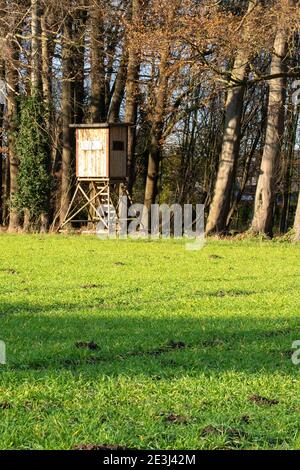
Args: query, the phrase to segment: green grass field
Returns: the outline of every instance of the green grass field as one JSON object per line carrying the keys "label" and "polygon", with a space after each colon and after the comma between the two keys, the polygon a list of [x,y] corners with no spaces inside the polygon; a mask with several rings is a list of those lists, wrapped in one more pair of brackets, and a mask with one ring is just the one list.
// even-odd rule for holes
{"label": "green grass field", "polygon": [[8,365],[0,367],[0,449],[70,449],[87,445],[113,445],[133,449],[300,449],[300,366],[293,365],[291,360],[292,342],[300,338],[300,248],[290,244],[253,241],[211,241],[202,251],[188,252],[182,242],[104,241],[89,237],[11,236],[4,234],[0,237],[0,340],[6,341]]}

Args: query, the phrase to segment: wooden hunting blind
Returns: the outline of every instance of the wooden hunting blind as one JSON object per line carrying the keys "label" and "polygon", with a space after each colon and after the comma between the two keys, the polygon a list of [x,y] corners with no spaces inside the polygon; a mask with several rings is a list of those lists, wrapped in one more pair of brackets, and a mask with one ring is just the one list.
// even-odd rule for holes
{"label": "wooden hunting blind", "polygon": [[75,125],[76,131],[76,174],[77,178],[109,178],[113,180],[124,180],[127,175],[127,158],[128,136],[128,124],[113,124]]}
{"label": "wooden hunting blind", "polygon": [[[72,222],[98,224],[101,220],[109,232],[111,217],[117,217],[121,195],[128,195],[126,187],[128,156],[128,129],[131,124],[123,123],[102,123],[98,124],[74,124],[70,127],[75,129],[76,141],[76,173],[77,185],[68,210],[60,229]],[[77,218],[85,212],[88,217],[84,219]],[[116,222],[114,219],[114,226],[117,226]]]}

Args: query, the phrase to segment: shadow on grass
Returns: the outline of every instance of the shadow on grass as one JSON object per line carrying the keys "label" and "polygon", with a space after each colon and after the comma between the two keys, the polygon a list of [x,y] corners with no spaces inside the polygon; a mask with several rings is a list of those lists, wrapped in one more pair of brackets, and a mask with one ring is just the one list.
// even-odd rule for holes
{"label": "shadow on grass", "polygon": [[[77,309],[84,310],[82,305],[61,303],[36,306],[23,302],[19,303],[1,304],[1,321],[0,339],[6,341],[8,353],[8,365],[6,370],[81,370],[96,369],[106,374],[144,374],[157,377],[196,374],[202,372],[244,371],[254,373],[262,370],[267,373],[279,372],[294,375],[297,370],[291,360],[293,341],[300,339],[300,328],[297,318],[278,318],[274,319],[239,316],[180,316],[171,313],[158,316],[133,313],[118,311],[115,305],[111,311],[107,307],[99,305],[91,314],[91,306],[83,313]],[[80,342],[92,342],[98,347],[92,348],[79,348],[75,346]]]}

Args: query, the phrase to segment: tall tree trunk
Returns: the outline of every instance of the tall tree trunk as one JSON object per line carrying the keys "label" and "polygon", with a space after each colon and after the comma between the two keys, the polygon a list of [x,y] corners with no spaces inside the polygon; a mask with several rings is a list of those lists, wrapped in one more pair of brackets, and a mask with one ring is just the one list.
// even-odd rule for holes
{"label": "tall tree trunk", "polygon": [[[284,129],[284,124],[286,84],[286,79],[282,77],[270,80],[269,89],[269,97],[266,136],[259,177],[256,192],[254,214],[251,229],[252,233],[263,233],[269,236],[273,236],[273,212],[275,196],[275,185]],[[286,69],[287,41],[285,32],[278,30],[274,44],[274,52],[272,57],[271,70],[271,75],[282,74]]]}
{"label": "tall tree trunk", "polygon": [[[234,183],[237,163],[240,148],[241,126],[243,107],[243,102],[245,89],[245,85],[239,85],[231,88],[228,92],[225,108],[225,126],[222,149],[213,199],[210,208],[206,229],[206,233],[223,233],[226,229],[228,216],[230,208],[232,192]],[[235,59],[232,72],[232,78],[238,81],[244,81],[247,72],[248,62],[248,54],[243,50],[239,50]],[[258,1],[250,0],[246,15],[249,15],[258,3]]]}
{"label": "tall tree trunk", "polygon": [[105,77],[105,65],[104,61],[105,59],[104,36],[104,24],[102,6],[96,2],[93,6],[90,14],[91,38],[90,54],[91,66],[91,97],[90,114],[91,122],[94,123],[104,122],[106,120],[105,97],[106,92]]}
{"label": "tall tree trunk", "polygon": [[72,20],[70,16],[67,16],[64,23],[62,43],[62,65],[63,73],[62,96],[62,115],[63,137],[62,167],[61,186],[61,200],[60,223],[63,223],[69,207],[70,201],[71,177],[72,145],[72,135],[70,127],[72,120],[72,52],[71,48],[72,36]]}
{"label": "tall tree trunk", "polygon": [[[50,143],[49,154],[47,164],[47,169],[50,174],[52,173],[52,156],[54,151],[55,153],[56,144],[54,136],[55,134],[55,122],[53,101],[52,92],[52,63],[55,49],[53,44],[50,39],[50,33],[51,27],[48,21],[48,8],[45,7],[41,15],[40,21],[41,23],[41,56],[42,78],[41,76],[42,84],[42,93],[46,108],[45,123],[45,129],[49,136]],[[49,190],[48,199],[48,213],[41,213],[41,232],[46,232],[49,227],[51,217],[53,213],[53,209],[51,206],[51,195]]]}
{"label": "tall tree trunk", "polygon": [[251,149],[247,155],[241,179],[240,187],[230,208],[227,220],[226,227],[228,231],[234,215],[237,212],[249,178],[249,174],[251,166],[260,138],[261,134],[261,130],[259,130],[253,142]]}
{"label": "tall tree trunk", "polygon": [[152,124],[150,132],[150,144],[148,164],[148,168],[145,191],[144,202],[145,207],[150,213],[151,205],[155,203],[158,190],[158,184],[161,155],[161,141],[163,136],[164,120],[165,107],[168,88],[168,74],[167,74],[170,51],[168,47],[163,51],[159,67],[159,80],[155,100],[155,105],[152,118]]}
{"label": "tall tree trunk", "polygon": [[105,80],[105,119],[107,120],[109,110],[112,96],[113,88],[111,91],[111,85],[112,77],[114,70],[114,65],[116,58],[116,52],[118,47],[119,41],[119,36],[118,32],[117,27],[112,28],[111,32],[106,38],[107,44],[105,48],[106,63]]}
{"label": "tall tree trunk", "polygon": [[[42,85],[43,95],[46,106],[49,111],[49,117],[50,119],[51,114],[50,114],[52,99],[52,67],[53,49],[52,47],[50,53],[50,45],[47,20],[47,14],[48,12],[46,8],[41,17],[41,52],[42,74]],[[51,120],[49,119],[47,125],[49,130],[51,126]]]}
{"label": "tall tree trunk", "polygon": [[[51,130],[51,117],[50,113],[51,99],[51,71],[48,42],[48,36],[46,22],[46,11],[42,13],[40,0],[31,0],[31,9],[32,13],[31,24],[32,37],[31,46],[31,90],[32,96],[37,96],[43,98],[47,109],[44,116],[44,131],[50,134]],[[40,229],[41,233],[45,233],[48,229],[49,224],[50,202],[50,189],[47,196],[47,208],[40,214]],[[23,228],[25,232],[30,230],[30,216],[29,211],[25,208],[24,215],[24,223]],[[51,165],[51,154],[49,149],[48,160],[46,166],[46,171],[50,173]]]}
{"label": "tall tree trunk", "polygon": [[[5,94],[4,96],[5,90],[1,88],[0,95],[0,149],[1,147],[0,154],[0,225],[4,224],[3,223],[3,209],[4,205],[3,190],[3,166],[4,168],[3,159],[3,151],[2,149],[4,145],[4,141],[3,137],[4,133],[3,131],[4,123],[4,114]],[[1,86],[4,82],[5,76],[4,65],[4,61],[0,58],[0,76]]]}
{"label": "tall tree trunk", "polygon": [[[3,190],[3,153],[1,148],[0,153],[0,225],[4,224],[3,223],[3,209],[4,205]],[[2,149],[3,145],[3,134],[4,114],[4,105],[0,103],[0,146]]]}
{"label": "tall tree trunk", "polygon": [[[125,121],[133,124],[128,131],[128,176],[127,181],[129,194],[132,194],[133,185],[135,180],[135,167],[136,163],[135,158],[136,136],[137,111],[138,109],[138,90],[139,92],[138,82],[140,67],[140,57],[135,46],[131,47],[129,46],[128,73],[127,71],[126,92]],[[138,22],[140,14],[140,0],[132,0],[132,23],[133,25]]]}
{"label": "tall tree trunk", "polygon": [[32,96],[40,92],[41,84],[41,44],[40,42],[41,30],[40,13],[41,15],[40,6],[40,0],[31,0],[31,32],[32,36],[31,43],[31,84]]}
{"label": "tall tree trunk", "polygon": [[[40,37],[41,33],[40,22],[40,0],[31,0],[31,67],[31,81],[30,85],[31,91],[31,95],[37,97],[42,98],[41,87],[41,54]],[[28,208],[24,208],[24,212],[23,231],[26,233],[30,231],[31,227],[31,220],[30,211]]]}
{"label": "tall tree trunk", "polygon": [[126,48],[126,45],[124,45],[121,59],[118,72],[113,86],[113,92],[111,100],[110,107],[108,115],[108,122],[113,123],[119,121],[120,111],[121,105],[123,100],[125,89],[127,74],[128,56]]}
{"label": "tall tree trunk", "polygon": [[[242,85],[229,90],[226,105],[226,114],[224,138],[215,188],[213,200],[210,209],[206,230],[207,233],[222,233],[226,228],[228,215],[230,207],[232,192],[235,178],[236,168],[239,153],[240,145],[241,122],[243,109],[243,100],[245,87]],[[234,75],[236,79],[244,80],[247,66],[246,56],[241,52],[236,59],[234,67]]]}
{"label": "tall tree trunk", "polygon": [[294,222],[295,240],[296,242],[300,242],[300,191],[299,194],[297,208]]}
{"label": "tall tree trunk", "polygon": [[8,41],[8,59],[6,63],[6,80],[8,89],[7,100],[7,112],[8,144],[9,171],[10,191],[10,214],[8,232],[16,232],[20,229],[19,222],[19,215],[17,210],[15,209],[14,202],[15,197],[18,191],[18,172],[19,162],[16,153],[16,124],[18,112],[17,99],[16,99],[18,87],[18,74],[16,66],[18,58],[18,54],[14,42],[11,37]]}
{"label": "tall tree trunk", "polygon": [[74,123],[80,124],[83,123],[84,117],[85,84],[85,46],[86,26],[88,13],[87,10],[87,4],[86,0],[80,0],[79,4],[81,8],[79,10],[76,16],[74,36],[73,67],[75,76],[74,77],[74,103],[73,107],[74,117]]}
{"label": "tall tree trunk", "polygon": [[288,124],[289,128],[288,133],[288,143],[286,153],[283,164],[283,173],[282,178],[283,182],[282,195],[282,209],[280,219],[280,233],[284,233],[287,231],[288,227],[289,211],[292,179],[294,162],[295,147],[296,143],[299,117],[299,111],[293,112],[291,109],[290,112],[291,116]]}
{"label": "tall tree trunk", "polygon": [[[74,68],[76,71],[76,75],[74,79],[73,94],[74,92],[74,107],[73,105],[74,113],[74,123],[78,124],[82,124],[84,120],[84,101],[85,97],[84,84],[84,51],[82,46],[78,52],[74,54],[75,60]],[[76,70],[75,68],[76,64]]]}
{"label": "tall tree trunk", "polygon": [[[10,165],[9,152],[7,152],[5,162],[3,169],[3,196],[4,198],[2,220],[3,218],[3,225],[7,226],[9,221],[10,207],[9,208],[10,196]],[[7,113],[6,115],[4,111],[4,126],[6,125],[7,128]]]}

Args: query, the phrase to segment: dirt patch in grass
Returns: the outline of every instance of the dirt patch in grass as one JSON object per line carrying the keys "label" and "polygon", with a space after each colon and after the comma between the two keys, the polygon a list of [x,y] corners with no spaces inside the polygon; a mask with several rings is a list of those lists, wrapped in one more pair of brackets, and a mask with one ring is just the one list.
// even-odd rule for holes
{"label": "dirt patch in grass", "polygon": [[217,297],[225,297],[226,295],[227,294],[223,291],[220,291],[210,294],[210,296]]}
{"label": "dirt patch in grass", "polygon": [[292,350],[285,350],[287,351],[283,351],[279,354],[283,357],[285,357],[291,359],[293,355],[296,352]]}
{"label": "dirt patch in grass", "polygon": [[228,436],[229,438],[234,439],[240,439],[247,436],[247,435],[243,430],[232,428],[227,428],[229,429],[224,429],[224,431]]}
{"label": "dirt patch in grass", "polygon": [[187,417],[183,416],[184,415],[179,415],[172,413],[171,413],[164,416],[164,420],[166,423],[177,424],[187,424],[188,420]]}
{"label": "dirt patch in grass", "polygon": [[246,415],[242,416],[241,420],[242,424],[248,424],[246,425],[250,424],[251,420],[250,416]]}
{"label": "dirt patch in grass", "polygon": [[174,341],[172,340],[168,343],[167,348],[170,349],[184,349],[186,348],[186,344],[184,342],[180,341]]}
{"label": "dirt patch in grass", "polygon": [[[96,365],[102,363],[116,361],[123,361],[131,357],[137,357],[158,356],[178,350],[178,351],[183,350],[188,347],[184,342],[171,340],[170,342],[158,349],[146,351],[134,351],[115,356],[90,356],[87,358],[64,359],[60,361],[60,367],[78,367],[86,365]],[[95,352],[100,350],[100,346],[93,341],[89,342],[80,341],[74,344],[76,348]],[[22,365],[21,369],[26,369],[38,370],[46,368],[48,364],[35,363],[31,362],[31,363]],[[174,361],[170,360],[167,365],[179,365]],[[160,380],[157,377],[156,380]]]}
{"label": "dirt patch in grass", "polygon": [[236,290],[226,291],[220,290],[220,291],[209,293],[209,296],[212,297],[237,297],[250,296],[256,294],[256,292],[254,291],[250,291]]}
{"label": "dirt patch in grass", "polygon": [[208,258],[211,260],[218,260],[223,259],[222,257],[218,255],[212,254],[211,256],[210,254]]}
{"label": "dirt patch in grass", "polygon": [[89,284],[85,285],[82,285],[81,288],[84,289],[94,289],[101,288],[103,287],[99,284]]}
{"label": "dirt patch in grass", "polygon": [[155,375],[150,378],[154,381],[161,381],[162,379],[162,377],[158,375]]}
{"label": "dirt patch in grass", "polygon": [[270,399],[256,394],[249,397],[249,401],[256,404],[260,406],[274,406],[279,404],[279,400],[274,399]]}
{"label": "dirt patch in grass", "polygon": [[123,451],[130,450],[125,447],[124,447],[116,445],[96,444],[83,444],[75,447],[74,450],[85,451]]}
{"label": "dirt patch in grass", "polygon": [[13,268],[7,268],[5,269],[1,269],[0,272],[1,272],[12,275],[17,275],[19,274],[18,271]]}
{"label": "dirt patch in grass", "polygon": [[213,347],[224,346],[225,342],[219,339],[213,339],[211,340],[206,340],[201,343],[201,347],[202,346],[206,348]]}
{"label": "dirt patch in grass", "polygon": [[[151,356],[156,357],[174,351],[184,350],[189,347],[182,341],[174,341],[172,340],[166,345],[154,350],[144,351],[135,351],[122,354],[115,356],[90,356],[86,358],[81,358],[63,359],[59,362],[61,367],[78,367],[86,365],[96,365],[102,363],[109,363],[113,361],[123,361],[132,357],[144,357]],[[95,352],[101,350],[100,346],[92,341],[90,342],[82,342],[84,341],[75,343],[76,348]],[[29,370],[27,369],[38,370],[47,368],[47,364],[37,363],[32,362],[18,367],[16,369]],[[177,362],[171,360],[166,363],[166,365],[178,366]],[[157,377],[156,380],[160,380]]]}
{"label": "dirt patch in grass", "polygon": [[248,290],[250,291],[244,290],[232,290],[227,293],[227,295],[234,297],[238,297],[249,296],[256,294],[256,292],[254,291]]}
{"label": "dirt patch in grass", "polygon": [[79,342],[75,343],[76,348],[81,349],[86,349],[92,351],[98,350],[100,349],[98,345],[94,342],[92,341],[90,342]]}
{"label": "dirt patch in grass", "polygon": [[2,402],[1,404],[0,402],[0,410],[7,410],[12,408],[12,405],[10,403],[6,402]]}
{"label": "dirt patch in grass", "polygon": [[200,436],[203,437],[210,435],[216,435],[221,434],[223,433],[221,429],[215,427],[215,426],[210,425],[208,426],[207,426],[201,431]]}

